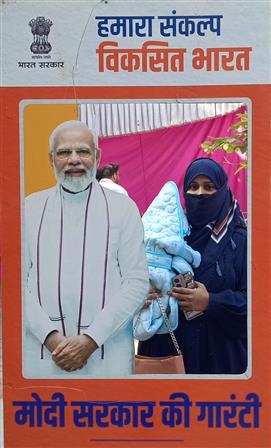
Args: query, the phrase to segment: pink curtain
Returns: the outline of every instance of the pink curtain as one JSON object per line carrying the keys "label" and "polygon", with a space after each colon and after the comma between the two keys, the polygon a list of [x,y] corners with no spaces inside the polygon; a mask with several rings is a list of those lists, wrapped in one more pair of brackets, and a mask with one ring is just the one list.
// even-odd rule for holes
{"label": "pink curtain", "polygon": [[[227,131],[230,126],[239,119],[235,114],[245,112],[245,106],[235,112],[222,116],[173,127],[119,137],[102,138],[99,143],[102,150],[101,165],[112,162],[120,164],[120,184],[127,189],[129,195],[137,204],[142,214],[144,212],[165,183],[170,180],[174,181],[178,186],[182,198],[182,189],[184,174],[189,164],[195,159],[206,155],[199,145],[210,136],[216,137],[230,135]],[[238,200],[242,211],[246,214],[247,207],[246,178],[246,173],[244,169],[236,175],[234,173],[240,163],[240,156],[236,154],[228,154],[223,151],[216,151],[211,157],[222,165],[229,176],[229,184],[235,196]]]}

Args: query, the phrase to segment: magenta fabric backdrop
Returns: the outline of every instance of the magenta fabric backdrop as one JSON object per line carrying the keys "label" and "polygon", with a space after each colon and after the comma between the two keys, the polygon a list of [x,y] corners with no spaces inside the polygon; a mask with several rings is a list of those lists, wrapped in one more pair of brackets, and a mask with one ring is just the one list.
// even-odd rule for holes
{"label": "magenta fabric backdrop", "polygon": [[[161,189],[165,182],[172,180],[177,184],[182,198],[182,188],[185,171],[189,164],[195,159],[206,155],[199,145],[210,136],[217,137],[226,135],[229,127],[238,120],[236,113],[245,112],[245,108],[241,108],[237,111],[223,116],[167,128],[125,136],[100,138],[100,146],[102,150],[102,156],[101,165],[112,162],[120,164],[120,184],[127,189],[129,195],[137,204],[143,214],[151,202]],[[234,172],[239,165],[240,157],[236,154],[227,154],[223,151],[216,151],[211,157],[223,166],[229,177],[229,184],[243,211],[246,216],[247,201],[246,170],[242,170],[236,176]]]}

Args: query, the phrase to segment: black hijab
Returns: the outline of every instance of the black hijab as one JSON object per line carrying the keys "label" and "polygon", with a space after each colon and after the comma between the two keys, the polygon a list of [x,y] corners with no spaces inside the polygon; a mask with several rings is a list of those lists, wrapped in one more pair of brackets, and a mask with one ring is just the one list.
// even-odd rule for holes
{"label": "black hijab", "polygon": [[[183,188],[187,217],[191,227],[191,234],[186,239],[189,245],[194,249],[200,251],[203,256],[203,260],[199,269],[203,270],[216,261],[219,255],[229,240],[234,244],[231,237],[236,226],[242,227],[246,227],[245,221],[238,205],[228,185],[228,178],[223,168],[218,163],[211,159],[207,158],[199,158],[192,162],[188,168],[185,175]],[[195,195],[187,193],[192,182],[196,177],[202,175],[208,177],[214,184],[217,190],[216,192],[210,195],[207,194]]]}

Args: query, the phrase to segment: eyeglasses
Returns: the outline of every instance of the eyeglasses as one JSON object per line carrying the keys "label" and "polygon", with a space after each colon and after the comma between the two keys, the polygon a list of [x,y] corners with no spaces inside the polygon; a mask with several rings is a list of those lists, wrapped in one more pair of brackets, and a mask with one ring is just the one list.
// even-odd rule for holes
{"label": "eyeglasses", "polygon": [[97,148],[90,149],[88,148],[82,148],[74,149],[64,148],[56,151],[56,155],[59,159],[63,160],[65,159],[69,159],[75,151],[75,154],[81,159],[86,159],[90,158],[93,154],[93,153]]}

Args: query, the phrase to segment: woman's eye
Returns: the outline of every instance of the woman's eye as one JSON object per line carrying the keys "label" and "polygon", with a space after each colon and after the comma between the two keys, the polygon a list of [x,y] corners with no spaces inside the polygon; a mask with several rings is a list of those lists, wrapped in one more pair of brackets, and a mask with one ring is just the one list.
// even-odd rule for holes
{"label": "woman's eye", "polygon": [[215,189],[215,185],[211,184],[207,185],[206,184],[205,189],[208,191],[213,191]]}

